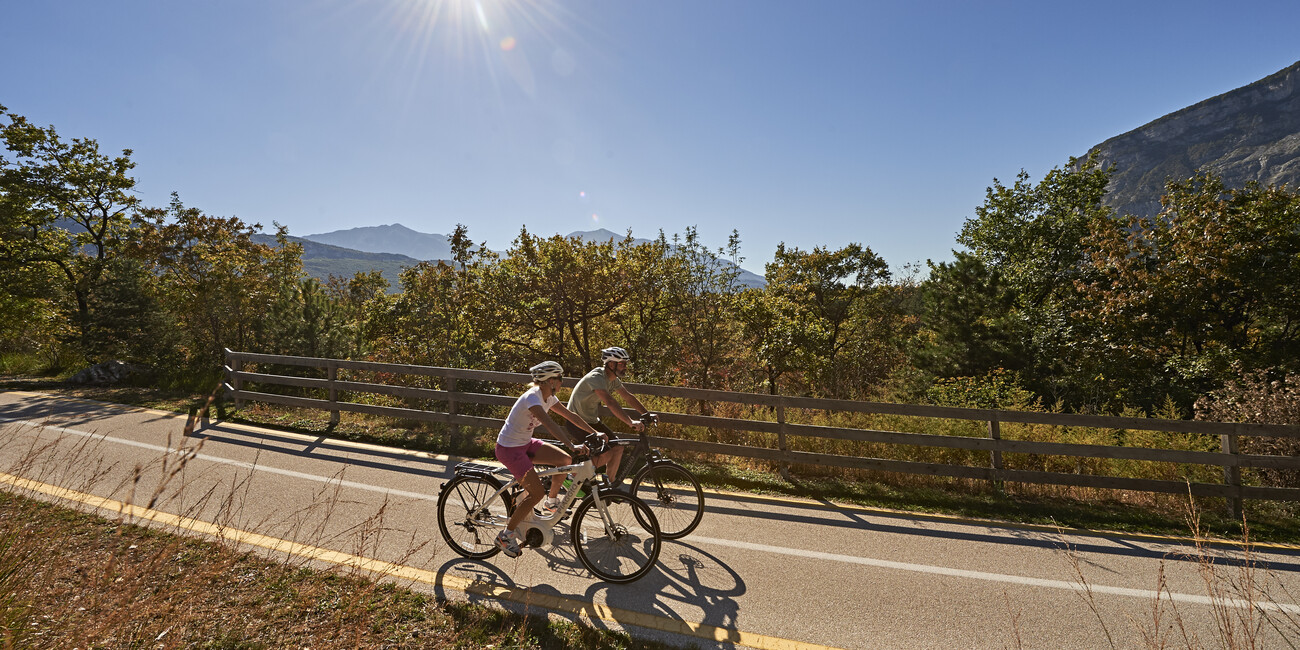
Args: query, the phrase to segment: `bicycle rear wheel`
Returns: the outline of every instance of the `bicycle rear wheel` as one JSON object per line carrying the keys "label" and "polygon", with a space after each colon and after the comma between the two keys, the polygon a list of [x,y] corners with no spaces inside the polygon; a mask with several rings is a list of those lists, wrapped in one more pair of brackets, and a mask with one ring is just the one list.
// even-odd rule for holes
{"label": "bicycle rear wheel", "polygon": [[[587,497],[579,507],[572,522],[571,533],[576,555],[586,568],[603,581],[614,583],[627,583],[640,579],[653,568],[662,546],[662,538],[653,514],[642,501],[624,493],[607,492],[602,495]],[[611,526],[607,527],[596,504],[596,498],[602,499],[610,516]]]}
{"label": "bicycle rear wheel", "polygon": [[704,493],[696,478],[688,470],[674,463],[655,463],[642,468],[634,478],[631,487],[633,495],[644,501],[654,514],[663,537],[667,539],[678,539],[692,532],[699,524],[704,513]]}
{"label": "bicycle rear wheel", "polygon": [[497,481],[481,476],[459,475],[444,485],[439,496],[437,507],[438,526],[443,538],[456,553],[471,559],[483,559],[493,556],[501,550],[496,544],[495,537],[505,526],[513,509],[513,503],[508,493],[494,494],[502,487]]}

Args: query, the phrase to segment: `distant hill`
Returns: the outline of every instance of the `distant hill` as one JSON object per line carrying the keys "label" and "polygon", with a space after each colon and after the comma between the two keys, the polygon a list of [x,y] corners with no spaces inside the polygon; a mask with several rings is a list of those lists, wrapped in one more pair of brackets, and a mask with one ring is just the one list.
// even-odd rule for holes
{"label": "distant hill", "polygon": [[[624,239],[625,235],[620,235],[606,229],[599,229],[591,231],[576,231],[569,234],[570,238],[575,237],[587,242],[600,242],[612,240],[620,241]],[[744,269],[740,267],[740,272],[737,278],[737,283],[743,287],[754,288],[762,288],[766,286],[766,281],[764,277]],[[640,238],[632,238],[634,244],[649,243],[651,240]],[[720,259],[719,261],[727,266],[735,266],[730,260]]]}
{"label": "distant hill", "polygon": [[1220,175],[1228,188],[1240,188],[1253,179],[1265,185],[1289,185],[1293,190],[1300,186],[1300,61],[1273,75],[1160,118],[1134,130],[1107,140],[1094,148],[1103,166],[1116,165],[1105,202],[1122,214],[1150,216],[1158,213],[1166,179],[1188,179],[1197,168]]}
{"label": "distant hill", "polygon": [[[395,288],[401,268],[412,266],[420,260],[450,260],[451,252],[446,235],[421,233],[398,224],[371,226],[289,238],[304,245],[303,263],[309,274],[322,279],[331,274],[349,278],[358,271],[378,269]],[[605,229],[589,231],[577,231],[568,235],[588,242],[622,240],[624,236]],[[736,282],[745,287],[765,287],[767,281],[761,276],[741,268]],[[274,245],[274,237],[260,235],[268,242]],[[647,243],[651,240],[633,238],[635,243]],[[722,263],[732,265],[731,261],[723,259]]]}
{"label": "distant hill", "polygon": [[452,259],[451,250],[447,235],[422,233],[398,224],[370,226],[303,236],[303,239],[365,252],[398,254],[417,260]]}
{"label": "distant hill", "polygon": [[[400,274],[403,269],[417,264],[420,261],[402,254],[366,252],[317,242],[298,237],[288,236],[290,241],[300,244],[303,248],[302,260],[304,269],[309,275],[323,281],[331,275],[349,279],[359,272],[378,270],[389,283],[389,293],[398,291]],[[253,236],[253,240],[257,243],[276,246],[277,242],[273,235],[258,234]]]}

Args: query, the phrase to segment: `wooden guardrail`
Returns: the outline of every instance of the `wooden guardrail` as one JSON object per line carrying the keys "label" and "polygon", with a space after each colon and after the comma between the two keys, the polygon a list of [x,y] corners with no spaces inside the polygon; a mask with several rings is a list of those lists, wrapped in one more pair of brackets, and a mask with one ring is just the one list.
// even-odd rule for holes
{"label": "wooden guardrail", "polygon": [[[1059,485],[1133,491],[1188,494],[1226,499],[1235,513],[1240,513],[1242,499],[1300,501],[1300,488],[1242,484],[1241,468],[1300,469],[1300,457],[1240,454],[1239,439],[1244,436],[1300,438],[1300,426],[1064,414],[865,402],[745,393],[643,384],[626,384],[632,392],[643,395],[765,407],[775,414],[776,421],[721,417],[659,411],[661,423],[776,435],[776,448],[653,436],[652,443],[661,448],[774,461],[783,465],[802,464],[1006,482]],[[530,382],[528,374],[399,364],[258,354],[226,350],[226,393],[239,404],[246,400],[325,410],[337,424],[340,410],[445,424],[456,434],[461,426],[499,429],[504,419],[461,414],[461,404],[512,405],[516,396],[457,391],[457,380],[518,384]],[[1005,468],[1004,454],[1023,454],[1216,466],[1222,468],[1223,483],[1192,482]],[[1219,452],[1004,439],[1001,434],[1002,423],[1215,435],[1220,437]],[[982,422],[986,437],[973,437],[912,433],[802,424],[786,421],[787,409],[892,415]],[[960,465],[794,451],[789,443],[792,436],[850,441],[969,450],[989,453],[988,466]],[[441,378],[442,389],[419,388],[395,384],[338,380],[340,369],[391,375]],[[339,392],[364,393],[445,403],[445,412],[339,400]],[[324,369],[325,378],[311,378],[246,371],[247,363]],[[248,383],[321,389],[329,398],[322,399],[247,390]],[[566,378],[563,385],[573,387],[577,379]]]}

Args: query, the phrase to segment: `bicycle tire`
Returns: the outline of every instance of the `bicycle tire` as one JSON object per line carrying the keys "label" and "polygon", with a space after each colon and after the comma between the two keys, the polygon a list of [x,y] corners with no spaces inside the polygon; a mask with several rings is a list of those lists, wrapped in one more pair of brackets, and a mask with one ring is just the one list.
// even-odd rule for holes
{"label": "bicycle tire", "polygon": [[[638,499],[625,493],[608,491],[599,497],[605,502],[615,528],[613,532],[607,531],[594,497],[587,497],[575,513],[571,528],[572,540],[577,557],[592,574],[604,581],[619,584],[637,581],[655,567],[662,545],[662,537],[649,507]],[[594,520],[587,523],[587,515],[594,515]]]}
{"label": "bicycle tire", "polygon": [[473,475],[459,475],[444,485],[438,498],[437,509],[438,526],[442,536],[452,550],[464,557],[472,559],[485,559],[493,556],[502,550],[496,545],[496,535],[503,529],[515,506],[508,492],[495,495],[502,485],[491,478]]}
{"label": "bicycle tire", "polygon": [[703,490],[695,476],[685,468],[673,462],[661,462],[648,465],[639,470],[632,482],[631,493],[646,503],[654,514],[662,535],[665,539],[678,539],[693,532],[701,521],[705,510]]}

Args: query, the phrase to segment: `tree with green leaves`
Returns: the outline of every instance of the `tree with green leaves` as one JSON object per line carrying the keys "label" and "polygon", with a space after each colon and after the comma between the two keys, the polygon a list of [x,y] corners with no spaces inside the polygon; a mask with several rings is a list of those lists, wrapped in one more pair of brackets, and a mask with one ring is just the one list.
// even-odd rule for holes
{"label": "tree with green leaves", "polygon": [[[748,312],[773,328],[767,332],[782,337],[789,324],[799,329],[786,343],[758,340],[759,349],[767,349],[781,357],[780,347],[798,345],[807,361],[811,392],[840,398],[866,388],[860,380],[874,372],[863,364],[867,356],[863,345],[869,340],[866,330],[875,307],[871,304],[877,296],[877,289],[889,280],[891,274],[885,261],[868,248],[854,242],[837,250],[818,247],[809,252],[779,244],[772,263],[766,264],[767,296],[774,300],[771,309]],[[775,356],[763,361],[772,371],[779,367]],[[774,390],[773,383],[769,376],[769,389]]]}
{"label": "tree with green leaves", "polygon": [[[1074,317],[1082,308],[1076,283],[1088,281],[1093,271],[1084,242],[1092,223],[1113,221],[1113,211],[1102,203],[1112,170],[1102,169],[1092,157],[1083,160],[1071,158],[1066,168],[1053,168],[1035,185],[1023,170],[1010,188],[995,179],[975,217],[965,222],[957,240],[991,273],[996,273],[1004,292],[1015,298],[1011,313],[1002,316],[985,312],[983,318],[1012,328],[1011,335],[1024,323],[1026,364],[1023,376],[1027,384],[1053,402],[1064,400],[1075,405],[1100,405],[1114,396],[1096,393],[1093,378],[1098,371],[1098,360],[1088,352],[1086,342],[1094,335],[1087,323]],[[940,342],[942,347],[955,342]]]}
{"label": "tree with green leaves", "polygon": [[[675,237],[664,278],[668,279],[663,291],[670,308],[672,325],[659,354],[672,360],[675,379],[688,385],[701,388],[729,388],[733,378],[741,374],[738,364],[742,358],[743,334],[741,321],[736,316],[742,287],[738,284],[739,268],[739,233],[733,230],[727,248],[711,251],[701,243],[696,228],[687,228],[685,236],[679,239]],[[722,255],[732,255],[733,263],[727,265]]]}
{"label": "tree with green leaves", "polygon": [[967,252],[955,251],[953,263],[930,264],[930,276],[922,285],[924,311],[921,317],[924,331],[911,351],[911,361],[919,369],[940,378],[982,376],[996,369],[1018,371],[1031,365],[1028,343],[1031,339],[1028,324],[1017,309],[1018,295],[1006,284],[999,270],[989,268],[981,259]]}
{"label": "tree with green leaves", "polygon": [[483,298],[498,312],[502,325],[497,344],[520,361],[544,358],[559,360],[567,368],[594,367],[601,348],[609,346],[613,331],[608,320],[617,309],[635,295],[637,285],[626,264],[621,263],[620,253],[633,245],[630,237],[618,242],[584,242],[579,239],[556,236],[545,238],[534,236],[524,227],[503,259],[486,269]]}
{"label": "tree with green leaves", "polygon": [[287,240],[284,227],[277,228],[278,246],[255,243],[252,236],[261,230],[260,224],[248,224],[235,217],[225,218],[208,215],[196,208],[185,207],[174,193],[169,208],[145,208],[138,215],[142,238],[134,256],[149,261],[151,272],[159,278],[166,304],[186,338],[185,356],[195,369],[220,369],[225,349],[257,350],[267,343],[269,329],[264,319],[275,310],[276,303],[297,289],[303,276],[300,245]]}
{"label": "tree with green leaves", "polygon": [[[130,214],[139,201],[131,192],[136,183],[129,173],[134,166],[130,150],[123,150],[120,156],[111,157],[100,152],[97,141],[78,137],[66,143],[52,126],[40,127],[0,106],[0,112],[6,120],[0,128],[7,155],[0,155],[0,263],[5,269],[5,280],[15,283],[32,283],[41,278],[58,278],[58,286],[41,298],[56,300],[65,298],[71,303],[66,307],[78,343],[84,352],[92,349],[89,332],[97,316],[92,312],[107,269],[123,246],[133,237]],[[11,297],[22,292],[10,286],[4,290]]]}

